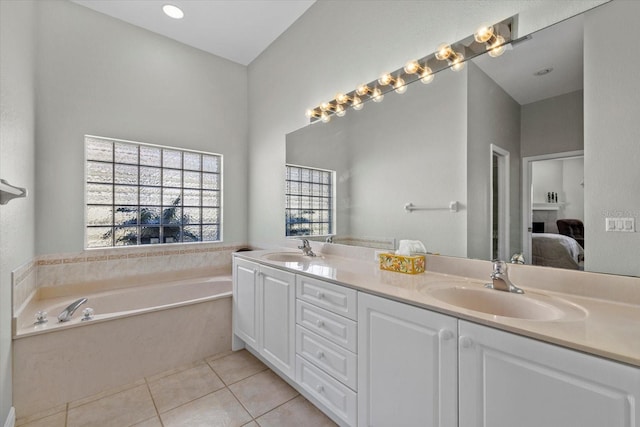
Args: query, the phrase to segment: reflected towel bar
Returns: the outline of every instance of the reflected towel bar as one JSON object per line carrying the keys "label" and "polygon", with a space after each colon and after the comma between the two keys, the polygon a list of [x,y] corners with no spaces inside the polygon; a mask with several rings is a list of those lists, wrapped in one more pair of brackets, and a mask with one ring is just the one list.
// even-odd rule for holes
{"label": "reflected towel bar", "polygon": [[406,212],[410,213],[414,211],[420,210],[425,211],[443,211],[458,212],[459,208],[459,205],[457,201],[451,201],[447,207],[421,207],[413,205],[414,204],[410,202],[404,205],[404,208]]}

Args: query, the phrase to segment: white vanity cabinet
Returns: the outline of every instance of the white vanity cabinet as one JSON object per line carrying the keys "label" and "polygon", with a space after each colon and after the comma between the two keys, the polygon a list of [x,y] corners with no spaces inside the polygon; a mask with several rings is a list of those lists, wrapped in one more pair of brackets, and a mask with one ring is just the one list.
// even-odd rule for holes
{"label": "white vanity cabinet", "polygon": [[284,374],[293,379],[295,371],[295,275],[291,273],[241,259],[234,258],[233,265],[233,298],[234,302],[233,319],[233,332],[249,346],[255,350]]}
{"label": "white vanity cabinet", "polygon": [[[233,317],[233,334],[284,375],[306,397],[341,426],[512,427],[640,427],[640,368],[623,364],[474,323],[311,277],[262,265],[234,256]],[[576,333],[580,333],[580,324],[575,324]]]}
{"label": "white vanity cabinet", "polygon": [[296,279],[296,382],[308,393],[310,398],[321,405],[340,423],[347,426],[356,426],[357,420],[357,292],[349,288],[304,276],[298,275]]}
{"label": "white vanity cabinet", "polygon": [[569,426],[592,427],[640,427],[640,368],[625,365],[461,320],[459,324],[459,386],[460,427],[490,426],[495,427],[565,427]]}
{"label": "white vanity cabinet", "polygon": [[458,391],[457,370],[457,319],[405,304],[358,292],[358,426],[428,426],[450,427],[457,426],[457,395]]}

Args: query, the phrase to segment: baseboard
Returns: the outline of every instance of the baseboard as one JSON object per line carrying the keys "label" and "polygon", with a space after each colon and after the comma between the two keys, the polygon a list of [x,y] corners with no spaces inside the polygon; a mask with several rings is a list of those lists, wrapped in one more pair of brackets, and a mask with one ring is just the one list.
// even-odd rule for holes
{"label": "baseboard", "polygon": [[11,407],[6,420],[4,424],[4,427],[15,427],[15,408],[13,407]]}

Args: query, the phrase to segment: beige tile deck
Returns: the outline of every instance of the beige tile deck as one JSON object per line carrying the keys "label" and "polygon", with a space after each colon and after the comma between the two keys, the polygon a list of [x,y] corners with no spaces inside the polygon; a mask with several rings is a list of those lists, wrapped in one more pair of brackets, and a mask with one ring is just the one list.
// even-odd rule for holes
{"label": "beige tile deck", "polygon": [[218,427],[281,427],[296,426],[315,427],[336,426],[333,422],[247,351],[214,356],[198,362],[154,375],[131,384],[61,406],[28,418],[18,420],[20,427],[74,427],[78,426],[121,427]]}

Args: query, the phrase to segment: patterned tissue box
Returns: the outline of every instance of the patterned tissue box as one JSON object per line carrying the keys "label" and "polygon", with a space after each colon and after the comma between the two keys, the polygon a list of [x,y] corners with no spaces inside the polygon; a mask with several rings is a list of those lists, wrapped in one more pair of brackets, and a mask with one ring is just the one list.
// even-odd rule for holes
{"label": "patterned tissue box", "polygon": [[410,274],[417,274],[425,272],[425,256],[423,255],[406,256],[389,253],[383,253],[379,255],[380,269],[385,270]]}

